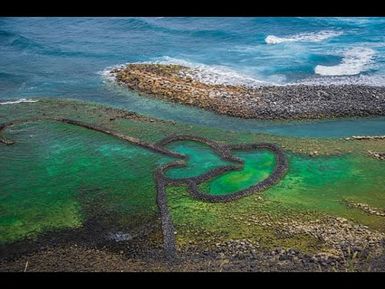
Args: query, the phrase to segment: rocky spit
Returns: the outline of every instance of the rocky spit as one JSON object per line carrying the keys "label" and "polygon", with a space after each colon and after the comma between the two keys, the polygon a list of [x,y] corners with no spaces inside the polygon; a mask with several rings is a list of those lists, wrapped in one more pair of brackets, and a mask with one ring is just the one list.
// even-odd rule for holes
{"label": "rocky spit", "polygon": [[113,69],[110,73],[114,76],[118,84],[154,97],[188,105],[195,106],[222,114],[244,118],[267,119],[316,119],[323,118],[346,117],[385,116],[385,88],[354,85],[337,85],[321,86],[301,85],[253,87],[206,83],[194,78],[194,72],[192,68],[178,65],[152,64],[128,64],[128,65]]}

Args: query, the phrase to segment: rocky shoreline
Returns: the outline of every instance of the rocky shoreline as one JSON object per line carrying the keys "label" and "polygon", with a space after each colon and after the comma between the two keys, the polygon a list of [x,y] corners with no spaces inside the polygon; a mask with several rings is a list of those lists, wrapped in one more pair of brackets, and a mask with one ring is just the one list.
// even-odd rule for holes
{"label": "rocky shoreline", "polygon": [[[29,271],[89,271],[93,272],[110,271],[217,271],[341,271],[378,271],[385,272],[385,237],[383,233],[370,231],[366,226],[355,224],[344,218],[325,217],[318,220],[304,222],[289,219],[278,224],[277,233],[294,235],[306,234],[318,239],[328,247],[314,253],[304,252],[295,248],[275,248],[268,250],[262,248],[258,242],[248,239],[230,239],[220,242],[211,241],[207,238],[205,244],[191,244],[183,246],[177,246],[177,258],[171,260],[164,258],[161,242],[158,220],[153,221],[158,224],[144,231],[133,239],[120,241],[112,240],[106,237],[111,228],[94,220],[89,222],[81,229],[49,233],[40,237],[38,241],[23,241],[0,252],[0,272],[12,271],[16,272]],[[250,218],[248,221],[271,227],[275,222],[266,219],[262,220]]]}
{"label": "rocky shoreline", "polygon": [[[344,219],[337,220],[329,218],[330,224],[337,224],[336,228],[332,228],[322,221],[305,224],[293,223],[284,223],[293,234],[309,233],[313,234],[333,245],[336,250],[316,253],[307,253],[294,248],[277,248],[270,250],[261,249],[258,242],[247,239],[233,239],[209,245],[206,249],[198,246],[189,246],[178,248],[178,258],[171,260],[165,260],[159,243],[152,241],[153,233],[130,241],[114,242],[102,241],[87,243],[82,240],[78,243],[75,239],[60,242],[56,241],[46,246],[40,246],[27,254],[22,254],[8,258],[0,258],[0,272],[47,271],[103,272],[108,271],[120,272],[167,271],[234,271],[238,272],[285,271],[301,272],[306,271],[385,271],[385,260],[383,235],[374,236],[362,227],[354,225]],[[359,241],[351,237],[351,232],[358,232],[360,236]],[[91,239],[96,234],[90,234],[87,239]]]}
{"label": "rocky shoreline", "polygon": [[385,88],[354,85],[340,85],[318,86],[305,85],[271,86],[252,87],[204,83],[195,78],[193,68],[177,65],[151,64],[129,64],[115,69],[110,72],[119,84],[139,92],[158,98],[183,104],[195,106],[222,114],[243,118],[268,119],[318,119],[323,118],[348,117],[385,116]]}

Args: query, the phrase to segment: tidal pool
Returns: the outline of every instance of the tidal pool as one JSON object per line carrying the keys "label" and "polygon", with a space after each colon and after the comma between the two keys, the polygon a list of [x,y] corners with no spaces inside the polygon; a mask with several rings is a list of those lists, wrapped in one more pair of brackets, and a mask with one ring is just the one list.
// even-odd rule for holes
{"label": "tidal pool", "polygon": [[[159,213],[156,203],[154,171],[161,165],[175,160],[98,132],[57,122],[44,121],[8,127],[2,134],[16,143],[9,146],[0,144],[0,244],[6,244],[26,238],[34,238],[43,233],[83,227],[87,220],[94,219],[117,232],[126,232],[145,224],[153,224]],[[367,154],[367,150],[384,151],[383,141],[353,141],[280,137],[184,125],[179,123],[174,124],[134,117],[130,119],[118,118],[111,120],[111,111],[93,104],[70,102],[41,101],[37,103],[13,105],[6,109],[1,107],[2,122],[18,119],[41,116],[73,118],[96,124],[154,143],[171,134],[187,134],[201,136],[224,143],[261,142],[271,142],[284,147],[289,161],[289,170],[280,182],[266,190],[228,203],[208,203],[191,198],[184,187],[167,187],[168,205],[176,228],[189,240],[195,237],[188,233],[193,228],[216,234],[222,238],[249,236],[257,238],[267,233],[260,228],[246,226],[244,222],[234,221],[232,217],[248,218],[252,216],[256,218],[264,214],[285,215],[288,209],[294,217],[304,212],[314,212],[314,218],[318,218],[319,214],[340,216],[385,232],[384,218],[367,214],[361,210],[347,207],[345,201],[362,202],[381,210],[385,210],[385,166],[383,161],[374,159]],[[268,177],[275,165],[275,156],[267,150],[241,151],[234,150],[233,154],[245,162],[241,170],[224,173],[201,184],[200,191],[214,195],[229,194],[246,188]],[[167,176],[174,179],[198,176],[209,170],[234,163],[222,160],[208,145],[192,141],[181,141],[166,145],[169,150],[188,155],[187,167],[168,169]],[[319,155],[311,157],[307,154],[313,150],[319,150]],[[282,242],[271,235],[267,242]]]}
{"label": "tidal pool", "polygon": [[276,162],[275,159],[274,154],[268,151],[258,151],[254,152],[235,152],[234,155],[240,158],[245,162],[241,170],[229,172],[215,178],[200,186],[206,193],[215,195],[228,194],[245,189],[262,181],[268,177],[273,171]]}
{"label": "tidal pool", "polygon": [[[369,215],[362,211],[348,207],[345,201],[364,203],[379,209],[385,209],[385,168],[383,162],[366,156],[348,153],[339,155],[311,157],[307,155],[288,153],[289,169],[285,177],[277,184],[260,193],[266,200],[280,203],[287,207],[294,208],[301,211],[315,211],[336,216],[342,216],[374,227],[385,231],[383,217]],[[208,194],[219,195],[231,194],[249,187],[267,178],[272,172],[275,165],[275,157],[270,151],[254,151],[250,152],[234,151],[234,154],[245,162],[241,170],[225,173],[199,185],[201,191]],[[189,177],[194,176],[213,168],[226,165],[222,160],[213,156],[214,152],[209,153],[209,148],[202,145],[194,145],[186,142],[173,145],[173,149],[179,152],[187,153],[193,162],[187,162],[187,167],[170,169],[168,173],[168,177]]]}
{"label": "tidal pool", "polygon": [[214,152],[210,147],[205,144],[200,143],[192,141],[179,141],[166,146],[171,150],[188,156],[187,165],[186,167],[179,168],[175,168],[171,169],[166,172],[166,176],[175,179],[183,178],[196,177],[205,173],[215,168],[222,166],[230,165],[233,163],[221,159],[219,155]]}

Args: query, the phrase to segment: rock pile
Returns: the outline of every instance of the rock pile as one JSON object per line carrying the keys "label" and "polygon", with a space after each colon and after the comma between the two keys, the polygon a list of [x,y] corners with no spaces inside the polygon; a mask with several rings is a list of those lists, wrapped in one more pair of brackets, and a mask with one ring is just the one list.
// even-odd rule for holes
{"label": "rock pile", "polygon": [[233,85],[205,83],[193,78],[194,73],[188,73],[194,69],[178,65],[150,64],[129,64],[119,68],[113,69],[111,73],[118,83],[131,89],[162,99],[199,107],[222,114],[244,118],[269,119],[301,119],[356,116],[385,115],[385,88],[350,85],[340,85],[319,86],[301,85],[248,87],[241,85],[237,86]]}
{"label": "rock pile", "polygon": [[274,226],[278,226],[280,235],[291,236],[299,235],[303,234],[308,235],[320,241],[324,246],[332,249],[333,253],[328,252],[328,254],[334,258],[344,258],[347,254],[347,252],[361,252],[365,250],[373,252],[382,247],[385,240],[385,234],[380,232],[370,230],[367,226],[356,224],[344,218],[338,217],[324,217],[324,218],[311,221],[290,220],[284,221],[263,220],[251,217],[250,221],[257,224],[268,227]]}
{"label": "rock pile", "polygon": [[368,152],[369,154],[370,155],[375,158],[381,160],[385,160],[385,153],[378,152],[374,152],[369,150]]}
{"label": "rock pile", "polygon": [[348,207],[355,208],[357,208],[367,213],[368,214],[372,215],[385,217],[385,211],[382,210],[377,208],[374,208],[367,204],[363,203],[357,203],[349,201],[345,201]]}

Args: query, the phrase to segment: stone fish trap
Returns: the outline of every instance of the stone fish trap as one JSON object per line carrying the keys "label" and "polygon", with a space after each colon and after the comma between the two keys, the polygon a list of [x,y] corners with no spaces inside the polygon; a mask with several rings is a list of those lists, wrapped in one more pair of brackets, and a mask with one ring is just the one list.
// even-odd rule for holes
{"label": "stone fish trap", "polygon": [[[167,204],[166,189],[167,185],[187,185],[190,196],[196,199],[208,202],[229,202],[251,194],[262,191],[279,182],[287,172],[288,166],[288,160],[282,149],[276,145],[271,143],[238,144],[232,145],[221,144],[206,138],[190,135],[171,135],[155,143],[148,143],[137,138],[124,135],[116,131],[107,129],[102,127],[75,120],[63,118],[32,118],[34,119],[15,120],[0,125],[0,133],[8,127],[20,124],[39,121],[56,121],[85,128],[103,133],[142,147],[151,151],[179,159],[170,163],[161,166],[155,170],[154,175],[157,195],[156,200],[160,212],[162,228],[165,258],[172,259],[176,257],[176,243],[174,231],[174,226],[170,216]],[[276,159],[275,167],[270,176],[258,183],[239,191],[224,195],[211,195],[203,193],[198,189],[199,184],[204,182],[223,173],[242,169],[244,161],[237,157],[233,156],[232,151],[246,151],[259,150],[266,149],[271,151],[275,155]],[[187,140],[202,143],[207,145],[212,149],[224,160],[238,164],[236,165],[229,165],[215,168],[199,176],[176,179],[169,178],[165,174],[167,170],[177,167],[186,167],[188,158],[186,155],[173,152],[164,147],[168,144],[177,141],[185,141]],[[0,143],[11,145],[16,142],[6,139],[0,135]]]}

